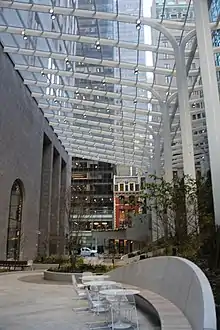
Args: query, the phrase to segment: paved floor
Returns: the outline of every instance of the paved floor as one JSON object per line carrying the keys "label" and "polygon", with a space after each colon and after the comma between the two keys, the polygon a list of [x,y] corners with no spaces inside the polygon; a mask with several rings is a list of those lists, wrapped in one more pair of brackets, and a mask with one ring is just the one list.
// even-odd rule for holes
{"label": "paved floor", "polygon": [[[80,313],[76,313],[72,310],[76,303],[73,299],[73,291],[71,285],[61,285],[56,282],[48,282],[42,279],[41,273],[31,272],[19,272],[7,275],[0,275],[0,330],[59,330],[57,329],[66,330],[82,330],[89,329],[85,322],[90,322],[94,317],[91,313],[87,312]],[[145,315],[139,313],[140,325],[140,330],[148,329],[149,330],[156,330],[156,328]]]}

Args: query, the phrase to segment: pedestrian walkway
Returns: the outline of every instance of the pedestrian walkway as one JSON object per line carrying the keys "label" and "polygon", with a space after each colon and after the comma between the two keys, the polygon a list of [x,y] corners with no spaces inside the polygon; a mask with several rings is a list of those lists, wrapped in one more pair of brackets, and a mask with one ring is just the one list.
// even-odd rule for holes
{"label": "pedestrian walkway", "polygon": [[[85,330],[89,328],[85,324],[95,318],[88,312],[82,314],[80,313],[76,313],[72,310],[76,303],[72,298],[73,298],[74,293],[71,285],[59,284],[55,282],[48,282],[42,279],[41,273],[37,272],[19,272],[17,273],[0,275],[0,330],[55,330]],[[139,312],[140,326],[140,330],[148,329],[149,330],[157,330],[158,328],[152,324],[148,316]]]}

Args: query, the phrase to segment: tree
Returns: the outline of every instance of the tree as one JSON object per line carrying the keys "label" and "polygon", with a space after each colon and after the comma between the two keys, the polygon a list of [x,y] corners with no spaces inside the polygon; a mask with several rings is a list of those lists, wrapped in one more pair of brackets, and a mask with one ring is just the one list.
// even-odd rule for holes
{"label": "tree", "polygon": [[156,216],[152,224],[152,231],[156,232],[156,239],[164,240],[164,246],[166,247],[172,244],[177,247],[179,252],[182,254],[191,252],[196,253],[201,246],[206,231],[203,229],[208,227],[212,221],[212,215],[208,209],[207,205],[207,201],[201,198],[204,196],[206,179],[200,178],[195,180],[187,176],[181,178],[175,177],[171,182],[167,182],[162,178],[157,178],[154,174],[151,178],[151,182],[146,183],[144,196],[147,201],[147,208]]}
{"label": "tree", "polygon": [[84,191],[76,192],[73,187],[69,187],[66,192],[65,197],[65,205],[69,228],[69,232],[67,236],[66,245],[69,254],[73,269],[75,269],[78,252],[82,246],[82,242],[83,232],[86,230],[91,230],[89,221],[91,214],[92,207],[87,195]]}

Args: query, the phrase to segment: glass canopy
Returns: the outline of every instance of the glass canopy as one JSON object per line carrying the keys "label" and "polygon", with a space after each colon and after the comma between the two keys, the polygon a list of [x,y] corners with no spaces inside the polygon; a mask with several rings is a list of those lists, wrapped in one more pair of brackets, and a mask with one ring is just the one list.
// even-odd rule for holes
{"label": "glass canopy", "polygon": [[[195,28],[192,1],[186,1],[181,11],[175,10],[172,1],[165,0],[153,2],[151,17],[147,17],[149,13],[146,0],[35,0],[2,0],[0,4],[0,39],[5,51],[9,55],[31,93],[66,149],[70,155],[114,163],[133,165],[144,170],[150,165],[155,153],[155,136],[160,135],[159,147],[163,160],[164,140],[164,120],[162,107],[165,103],[169,113],[169,120],[174,166],[181,166],[182,162],[180,119],[178,108],[178,99],[176,63],[173,39],[178,46],[185,40],[185,61],[187,70],[188,90],[192,116],[200,116],[192,128],[195,133],[193,139],[196,160],[207,149],[206,124],[203,115],[203,99],[196,39],[193,33]],[[218,53],[220,47],[215,47],[213,52]],[[191,39],[184,38],[191,33]]]}

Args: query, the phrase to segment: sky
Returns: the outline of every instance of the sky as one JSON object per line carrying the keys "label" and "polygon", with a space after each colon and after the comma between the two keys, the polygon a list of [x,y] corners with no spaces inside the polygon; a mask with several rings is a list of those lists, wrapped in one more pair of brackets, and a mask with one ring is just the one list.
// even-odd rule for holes
{"label": "sky", "polygon": [[[151,17],[151,10],[152,0],[143,0],[143,9],[144,17]],[[151,28],[147,26],[145,26],[144,29],[144,38],[145,44],[151,44]],[[153,65],[152,54],[151,52],[146,52],[146,64],[147,66],[151,66]]]}

